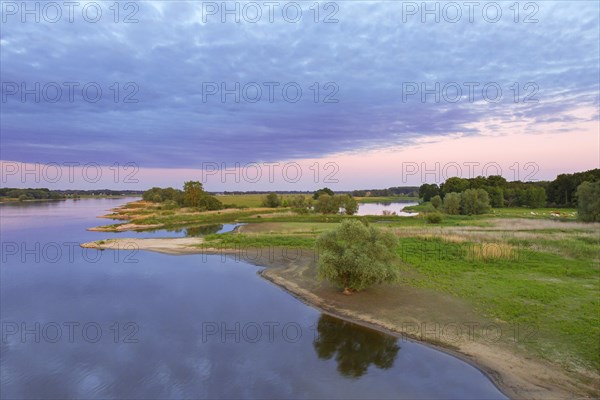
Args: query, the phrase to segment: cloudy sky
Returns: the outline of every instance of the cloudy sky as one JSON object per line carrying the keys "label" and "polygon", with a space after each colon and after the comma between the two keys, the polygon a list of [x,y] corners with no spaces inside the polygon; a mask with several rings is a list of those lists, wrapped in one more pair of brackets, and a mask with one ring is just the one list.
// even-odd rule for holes
{"label": "cloudy sky", "polygon": [[[59,3],[31,2],[25,11],[21,2],[2,2],[1,59],[2,103],[1,122],[1,161],[34,164],[95,163],[109,176],[109,166],[135,165],[137,182],[128,186],[122,177],[103,186],[141,188],[157,185],[177,185],[210,169],[209,189],[264,190],[274,183],[291,190],[311,189],[324,183],[343,189],[396,186],[443,180],[457,163],[460,175],[492,173],[486,166],[500,167],[507,178],[553,179],[557,173],[599,167],[600,2],[592,1],[482,2],[470,9],[462,3],[428,2],[429,15],[420,2],[366,1],[308,2],[229,2],[225,11],[221,2],[147,1],[141,2],[80,2],[71,9]],[[301,166],[302,179],[251,180],[249,170],[241,172],[241,182],[211,170],[257,164],[265,177],[270,162],[281,163],[274,170],[276,176],[290,163]],[[11,168],[3,168],[3,186],[36,186]],[[60,179],[47,186],[68,187],[73,183]],[[324,180],[328,173],[336,178],[331,183]]]}

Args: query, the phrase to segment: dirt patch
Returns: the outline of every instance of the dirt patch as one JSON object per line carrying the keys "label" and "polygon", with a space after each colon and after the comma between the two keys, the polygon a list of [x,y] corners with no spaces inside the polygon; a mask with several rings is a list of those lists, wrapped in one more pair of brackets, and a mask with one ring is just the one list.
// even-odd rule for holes
{"label": "dirt patch", "polygon": [[199,246],[203,243],[203,239],[193,237],[189,238],[170,238],[166,239],[156,238],[148,238],[144,239],[140,238],[124,238],[110,239],[85,243],[79,245],[84,248],[92,248],[104,250],[145,250],[158,252],[166,254],[177,255],[200,253]]}
{"label": "dirt patch", "polygon": [[114,226],[103,226],[88,228],[87,231],[110,232],[119,232],[130,231],[145,230],[161,228],[164,225],[160,224],[146,225],[141,225],[133,223],[129,223],[125,224],[122,224]]}

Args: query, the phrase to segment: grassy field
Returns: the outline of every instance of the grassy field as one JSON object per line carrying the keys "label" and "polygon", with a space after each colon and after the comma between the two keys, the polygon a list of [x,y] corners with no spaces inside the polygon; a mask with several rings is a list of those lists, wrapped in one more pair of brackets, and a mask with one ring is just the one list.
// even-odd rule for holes
{"label": "grassy field", "polygon": [[[265,194],[242,194],[240,195],[223,195],[215,196],[224,204],[229,205],[233,205],[237,207],[261,207]],[[296,195],[285,195],[279,195],[282,201]],[[311,195],[305,195],[306,198],[311,198]]]}
{"label": "grassy field", "polygon": [[546,232],[536,233],[534,238],[528,230],[530,236],[526,239],[506,231],[504,237],[481,236],[477,241],[465,231],[446,236],[401,237],[398,253],[412,274],[408,274],[403,283],[411,286],[428,288],[469,300],[477,310],[487,317],[505,323],[512,329],[519,327],[536,335],[526,345],[537,354],[562,365],[571,370],[582,368],[600,371],[600,312],[598,261],[598,245],[591,232],[582,235],[576,231],[567,234],[563,233],[561,239],[554,239]]}
{"label": "grassy field", "polygon": [[[243,194],[239,195],[220,195],[216,196],[223,204],[232,205],[239,207],[261,207],[262,201],[265,196],[264,194]],[[381,203],[390,202],[413,201],[418,201],[418,198],[406,196],[391,196],[387,197],[354,197],[360,203]],[[279,196],[284,200],[291,197],[295,196],[297,195],[290,195],[284,194]],[[307,199],[312,198],[312,195],[304,195]]]}
{"label": "grassy field", "polygon": [[[487,218],[491,217],[508,218],[548,219],[570,221],[575,221],[577,216],[577,211],[573,208],[535,208],[535,209],[523,207],[505,207],[503,208],[494,208],[487,214],[473,216],[470,218]],[[430,202],[425,202],[417,205],[405,207],[405,210],[419,212],[433,212],[437,211],[431,204]],[[446,216],[447,218],[451,216]]]}

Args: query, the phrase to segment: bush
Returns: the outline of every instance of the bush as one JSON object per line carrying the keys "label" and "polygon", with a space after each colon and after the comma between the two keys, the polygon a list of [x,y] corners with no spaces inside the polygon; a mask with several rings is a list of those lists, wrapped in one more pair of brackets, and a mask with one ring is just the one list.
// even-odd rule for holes
{"label": "bush", "polygon": [[578,206],[578,219],[585,222],[600,222],[600,181],[590,182],[585,181],[578,186],[577,189],[576,194]]}
{"label": "bush", "polygon": [[314,207],[315,211],[322,214],[337,214],[339,211],[339,204],[336,200],[335,197],[325,193],[319,195]]}
{"label": "bush", "polygon": [[443,209],[446,214],[452,215],[456,215],[460,214],[461,194],[452,192],[454,193],[449,193],[445,195],[443,202]]}
{"label": "bush", "polygon": [[275,208],[279,207],[281,203],[281,201],[279,197],[276,193],[273,192],[265,196],[263,200],[262,205],[266,207]]}
{"label": "bush", "polygon": [[334,192],[330,189],[327,187],[325,187],[314,192],[313,197],[314,200],[317,200],[322,194],[326,194],[330,196],[334,196]]}
{"label": "bush", "polygon": [[358,291],[374,284],[396,281],[399,277],[399,269],[396,263],[395,250],[398,242],[396,236],[390,232],[386,232],[364,224],[356,220],[344,220],[337,229],[323,233],[317,240],[317,247],[319,255],[318,266],[318,278],[326,279],[344,289],[344,293],[348,294],[352,291]]}
{"label": "bush", "polygon": [[339,207],[343,208],[346,215],[354,215],[358,210],[359,206],[356,200],[351,196],[347,194],[342,195],[335,195],[334,197],[337,201]]}
{"label": "bush", "polygon": [[162,205],[162,209],[167,210],[171,210],[175,209],[179,207],[177,203],[175,201],[171,200],[166,200]]}
{"label": "bush", "polygon": [[437,223],[441,223],[442,219],[442,214],[438,212],[434,212],[432,213],[427,213],[426,215],[426,219],[428,223],[437,224]]}
{"label": "bush", "polygon": [[318,198],[314,208],[316,212],[324,214],[336,214],[340,212],[340,208],[343,208],[346,215],[354,215],[358,210],[359,205],[353,197],[347,194],[339,195],[334,195],[332,196],[326,193],[322,193]]}
{"label": "bush", "polygon": [[439,194],[440,190],[437,184],[423,184],[419,189],[419,197],[424,200],[423,201],[423,202],[427,202],[429,201],[434,197]]}
{"label": "bush", "polygon": [[439,209],[442,204],[442,200],[440,196],[438,195],[435,196],[431,198],[431,203],[434,208]]}
{"label": "bush", "polygon": [[482,214],[488,212],[490,208],[489,199],[488,193],[482,189],[467,189],[462,193],[461,198],[461,214],[471,215]]}
{"label": "bush", "polygon": [[201,196],[198,202],[198,207],[203,210],[219,210],[223,208],[223,205],[221,201],[214,196],[207,194],[203,194],[205,195]]}
{"label": "bush", "polygon": [[288,203],[292,210],[300,214],[305,214],[309,212],[312,207],[312,199],[308,199],[308,201],[304,195],[295,195],[288,200]]}
{"label": "bush", "polygon": [[503,189],[498,187],[493,186],[489,186],[484,188],[488,193],[490,200],[490,205],[495,208],[500,208],[504,207],[504,202],[505,202]]}

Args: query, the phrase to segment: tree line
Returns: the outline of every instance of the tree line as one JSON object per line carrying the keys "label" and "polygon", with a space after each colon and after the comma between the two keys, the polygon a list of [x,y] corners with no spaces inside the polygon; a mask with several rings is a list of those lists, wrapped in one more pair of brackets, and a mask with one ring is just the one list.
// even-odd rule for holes
{"label": "tree line", "polygon": [[437,184],[423,184],[419,189],[419,197],[426,201],[430,201],[434,196],[440,196],[443,200],[448,193],[462,193],[468,190],[482,190],[486,192],[489,200],[490,206],[495,208],[508,207],[524,207],[537,208],[546,206],[547,200],[547,195],[543,183],[539,182],[521,182],[519,181],[509,182],[503,177],[494,175],[486,178],[481,176],[471,179],[455,177],[451,177],[438,186]]}
{"label": "tree line", "polygon": [[158,203],[165,203],[165,208],[186,207],[190,207],[202,210],[218,210],[224,208],[222,202],[214,196],[205,191],[202,184],[198,181],[186,181],[183,190],[175,189],[171,187],[165,188],[154,187],[143,193],[142,198],[146,201]]}
{"label": "tree line", "polygon": [[435,208],[447,214],[480,214],[488,212],[490,208],[513,207],[527,207],[531,208],[554,207],[578,207],[578,218],[584,221],[600,221],[600,168],[571,174],[562,174],[552,181],[528,182],[515,181],[509,182],[501,176],[478,177],[469,179],[456,177],[451,177],[439,185],[435,184],[424,184],[419,187],[419,197],[425,202],[430,201]]}
{"label": "tree line", "polygon": [[303,195],[296,195],[289,198],[283,198],[274,192],[269,194],[263,198],[262,206],[274,208],[279,207],[290,207],[294,211],[303,214],[314,212],[324,214],[338,214],[342,209],[345,215],[354,215],[358,210],[359,204],[350,194],[335,194],[330,188],[323,188],[314,192],[312,198],[307,198]]}
{"label": "tree line", "polygon": [[487,177],[465,178],[453,177],[448,179],[440,185],[434,184],[424,184],[419,187],[419,197],[426,201],[430,201],[433,196],[438,195],[443,198],[448,193],[460,193],[468,189],[483,189],[488,193],[492,207],[516,206],[535,207],[577,207],[577,188],[584,182],[593,182],[600,181],[600,168],[586,171],[569,174],[560,174],[552,181],[525,182],[517,181],[508,182],[505,178],[496,175]]}
{"label": "tree line", "polygon": [[17,199],[21,201],[32,200],[54,200],[63,199],[66,197],[64,195],[55,191],[52,191],[46,188],[40,188],[36,189],[30,188],[23,189],[17,188],[0,188],[0,197],[5,198],[13,199]]}

